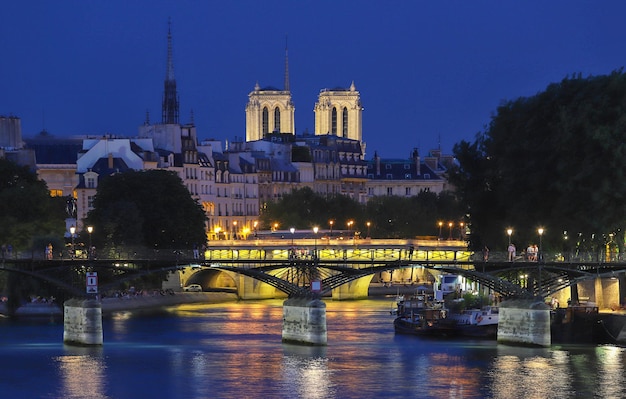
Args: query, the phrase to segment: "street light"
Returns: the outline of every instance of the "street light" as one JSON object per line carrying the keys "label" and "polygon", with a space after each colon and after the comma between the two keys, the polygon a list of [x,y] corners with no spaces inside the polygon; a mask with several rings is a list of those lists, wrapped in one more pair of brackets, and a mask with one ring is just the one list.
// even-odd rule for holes
{"label": "street light", "polygon": [[91,235],[93,231],[93,226],[87,226],[87,230],[89,235],[89,244],[88,253],[90,259],[92,256],[92,240]]}
{"label": "street light", "polygon": [[257,233],[258,221],[254,221],[253,224],[254,232],[254,236],[257,237]]}
{"label": "street light", "polygon": [[316,239],[317,241],[317,234],[319,229],[316,225],[313,229],[314,235],[314,259],[317,259],[317,244]]}
{"label": "street light", "polygon": [[73,224],[70,228],[71,240],[71,258],[74,258],[75,252],[74,237],[76,230],[76,228]]}
{"label": "street light", "polygon": [[370,238],[370,230],[371,222],[368,221],[366,224],[367,226],[367,238]]}
{"label": "street light", "polygon": [[352,232],[352,226],[354,223],[355,222],[351,220],[347,222],[349,233],[351,236]]}
{"label": "street light", "polygon": [[541,267],[543,257],[542,250],[542,236],[544,232],[544,228],[540,228],[536,231],[538,231],[539,237],[538,259],[539,265],[539,295],[542,299],[543,298],[542,277],[542,265]]}
{"label": "street light", "polygon": [[452,231],[453,223],[451,222],[449,222],[449,240],[452,240]]}
{"label": "street light", "polygon": [[439,240],[443,239],[442,238],[442,230],[443,222],[441,221],[438,222],[439,230]]}
{"label": "street light", "polygon": [[463,240],[464,236],[464,222],[460,222],[460,231],[459,229],[460,233],[460,240]]}
{"label": "street light", "polygon": [[537,229],[539,236],[539,246],[538,250],[539,254],[539,259],[541,262],[542,256],[542,236],[544,232],[544,229],[542,228]]}
{"label": "street light", "polygon": [[329,222],[330,228],[330,236],[332,239],[332,234],[333,230],[334,220],[330,220]]}
{"label": "street light", "polygon": [[273,225],[274,231],[277,231],[278,227],[278,223],[275,222]]}
{"label": "street light", "polygon": [[233,233],[231,238],[236,239],[237,231],[237,221],[235,221],[237,220],[233,221]]}
{"label": "street light", "polygon": [[290,231],[292,235],[292,237],[291,244],[293,248],[294,243],[294,239],[295,229],[296,228],[292,227],[291,226]]}
{"label": "street light", "polygon": [[510,227],[508,230],[507,228],[508,239],[509,247],[511,244],[511,236],[513,231]]}

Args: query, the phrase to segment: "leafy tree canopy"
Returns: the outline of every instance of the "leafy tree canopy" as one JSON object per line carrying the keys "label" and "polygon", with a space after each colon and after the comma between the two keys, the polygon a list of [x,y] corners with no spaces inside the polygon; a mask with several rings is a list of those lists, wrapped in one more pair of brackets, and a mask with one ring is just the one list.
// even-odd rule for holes
{"label": "leafy tree canopy", "polygon": [[619,235],[623,245],[623,227],[626,216],[626,185],[623,180],[626,169],[626,77],[620,69],[606,76],[581,77],[573,76],[548,86],[546,90],[534,96],[501,103],[485,131],[478,134],[474,143],[463,141],[454,146],[454,153],[459,163],[459,167],[451,172],[450,179],[470,215],[473,247],[478,247],[484,244],[504,250],[508,240],[506,228],[514,229],[512,237],[519,248],[539,241],[538,228],[544,228],[543,242],[545,248],[554,250],[577,245],[582,249],[588,250],[611,240],[611,235]]}
{"label": "leafy tree canopy", "polygon": [[0,159],[0,244],[6,246],[11,245],[16,251],[36,248],[39,245],[42,249],[46,241],[62,242],[65,227],[64,220],[64,198],[51,198],[46,184],[37,177],[28,167],[20,166],[6,159]]}
{"label": "leafy tree canopy", "polygon": [[[268,229],[276,222],[281,230],[293,227],[299,229],[312,229],[315,225],[322,229],[330,229],[329,221],[334,221],[334,230],[348,230],[347,221],[355,221],[350,230],[361,232],[364,237],[368,231],[373,238],[409,238],[419,236],[434,236],[438,234],[438,221],[453,221],[455,226],[453,233],[454,238],[459,238],[459,223],[462,219],[463,212],[455,197],[449,193],[438,195],[428,192],[423,192],[413,197],[383,196],[371,198],[365,206],[346,196],[337,195],[326,198],[315,193],[309,188],[302,188],[284,196],[277,202],[269,203],[261,216],[262,228]],[[446,226],[446,238],[451,233]],[[370,229],[366,226],[370,221]]]}
{"label": "leafy tree canopy", "polygon": [[181,180],[175,173],[162,170],[147,170],[145,171],[130,171],[106,177],[99,184],[93,205],[94,209],[90,211],[86,223],[94,226],[93,243],[103,246],[142,246],[159,249],[170,248],[190,248],[195,244],[201,245],[206,242],[205,225],[206,217],[201,207],[191,196]]}

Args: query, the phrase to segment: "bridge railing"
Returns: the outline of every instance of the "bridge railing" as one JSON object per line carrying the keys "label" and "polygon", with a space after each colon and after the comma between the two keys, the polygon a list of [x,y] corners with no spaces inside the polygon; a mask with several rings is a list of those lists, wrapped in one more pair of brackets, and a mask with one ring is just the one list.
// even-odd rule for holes
{"label": "bridge railing", "polygon": [[210,261],[256,260],[271,261],[281,261],[299,259],[303,260],[310,259],[359,262],[390,261],[412,261],[416,262],[439,261],[470,261],[472,253],[468,251],[456,250],[419,250],[407,248],[338,247],[305,247],[301,246],[292,248],[258,248],[254,247],[250,248],[208,249],[204,252],[204,259]]}
{"label": "bridge railing", "polygon": [[[581,262],[600,263],[622,263],[626,262],[626,255],[618,253],[606,253],[605,251],[587,252],[559,252],[547,251],[533,257],[529,256],[526,252],[516,253],[513,258],[513,262],[535,262],[540,260],[546,262],[581,263]],[[509,261],[509,254],[505,251],[490,251],[486,259],[483,252],[473,252],[470,257],[470,260],[478,262],[504,262]]]}

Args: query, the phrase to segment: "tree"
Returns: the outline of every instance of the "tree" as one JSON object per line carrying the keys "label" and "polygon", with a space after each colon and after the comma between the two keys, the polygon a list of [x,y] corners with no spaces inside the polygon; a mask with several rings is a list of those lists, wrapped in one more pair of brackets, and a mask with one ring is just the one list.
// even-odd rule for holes
{"label": "tree", "polygon": [[472,244],[477,249],[481,244],[505,246],[505,229],[511,227],[520,246],[539,241],[537,228],[544,227],[543,243],[545,248],[560,249],[566,236],[581,247],[594,241],[603,245],[613,235],[620,233],[623,242],[623,225],[626,218],[626,185],[622,184],[626,167],[626,77],[621,70],[608,75],[584,78],[574,76],[548,86],[545,91],[531,97],[501,103],[485,131],[477,135],[473,144],[463,141],[453,147],[460,166],[450,174],[450,179],[471,216]]}
{"label": "tree", "polygon": [[[407,238],[419,236],[435,236],[437,229],[437,220],[460,222],[464,213],[455,196],[447,192],[438,195],[430,192],[422,192],[414,197],[382,196],[372,198],[364,205],[344,195],[334,195],[327,198],[314,193],[310,188],[303,188],[286,195],[277,202],[269,203],[261,216],[263,226],[268,229],[275,221],[284,228],[294,227],[300,229],[317,226],[324,229],[329,228],[329,221],[333,219],[335,231],[347,229],[347,221],[353,221],[352,231],[361,231],[363,237],[368,229],[372,238]],[[370,222],[369,230],[366,222]]]}
{"label": "tree", "polygon": [[206,217],[200,205],[193,199],[181,180],[175,173],[162,170],[148,170],[146,171],[130,171],[105,177],[99,184],[93,204],[94,208],[88,215],[86,223],[95,226],[93,236],[94,244],[101,245],[106,243],[115,246],[143,246],[157,249],[190,248],[195,244],[200,245],[206,243],[205,223]]}
{"label": "tree", "polygon": [[286,228],[294,227],[301,229],[311,229],[316,226],[320,228],[326,228],[327,224],[330,219],[336,219],[336,225],[340,230],[348,220],[358,218],[361,211],[360,205],[349,197],[338,195],[327,198],[321,196],[315,193],[308,187],[303,188],[294,190],[290,193],[285,195],[278,201],[269,203],[261,216],[262,225],[268,228],[275,222]]}
{"label": "tree", "polygon": [[11,245],[15,251],[42,248],[48,240],[55,243],[62,243],[65,229],[64,218],[64,198],[50,198],[46,183],[38,178],[36,174],[27,167],[18,165],[6,159],[0,159],[0,245]]}

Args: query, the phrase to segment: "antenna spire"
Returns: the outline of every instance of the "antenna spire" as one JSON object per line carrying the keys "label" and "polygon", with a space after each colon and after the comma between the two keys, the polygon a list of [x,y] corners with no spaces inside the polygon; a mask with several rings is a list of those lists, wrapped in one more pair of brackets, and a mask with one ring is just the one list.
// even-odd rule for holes
{"label": "antenna spire", "polygon": [[290,92],[289,78],[289,74],[288,55],[288,45],[287,36],[286,34],[285,41],[285,66],[284,87],[284,91]]}
{"label": "antenna spire", "polygon": [[166,77],[164,83],[164,91],[162,107],[162,124],[179,124],[179,101],[176,86],[176,81],[174,76],[172,36],[171,31],[171,17],[168,21],[167,52],[167,60]]}

